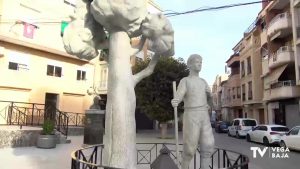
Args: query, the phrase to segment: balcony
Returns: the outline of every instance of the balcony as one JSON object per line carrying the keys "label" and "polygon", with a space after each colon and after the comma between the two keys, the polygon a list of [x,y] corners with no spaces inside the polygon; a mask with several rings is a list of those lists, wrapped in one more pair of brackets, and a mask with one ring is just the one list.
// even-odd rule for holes
{"label": "balcony", "polygon": [[290,0],[274,0],[272,5],[270,6],[270,10],[273,9],[277,10],[281,10],[285,8],[289,5]]}
{"label": "balcony", "polygon": [[102,81],[98,82],[99,86],[98,85],[97,92],[100,94],[107,94],[107,83],[109,82],[105,81]]}
{"label": "balcony", "polygon": [[300,0],[294,0],[294,6],[296,7],[300,7]]}
{"label": "balcony", "polygon": [[267,32],[267,36],[271,39],[269,40],[273,40],[277,38],[283,38],[292,33],[292,24],[291,17],[289,13],[286,12],[284,13],[279,14],[272,19],[268,27]]}
{"label": "balcony", "polygon": [[240,62],[240,58],[238,54],[235,54],[231,56],[226,62],[228,67],[237,66],[238,66]]}
{"label": "balcony", "polygon": [[278,51],[277,49],[277,52],[269,58],[269,68],[272,69],[273,69],[282,65],[293,62],[295,61],[294,57],[294,53],[292,49],[292,47],[286,46],[282,46],[284,47],[280,47]]}
{"label": "balcony", "polygon": [[270,91],[268,100],[273,100],[284,99],[300,97],[300,86],[296,86],[296,82],[293,80],[289,80],[287,81],[279,81],[271,84],[270,87]]}

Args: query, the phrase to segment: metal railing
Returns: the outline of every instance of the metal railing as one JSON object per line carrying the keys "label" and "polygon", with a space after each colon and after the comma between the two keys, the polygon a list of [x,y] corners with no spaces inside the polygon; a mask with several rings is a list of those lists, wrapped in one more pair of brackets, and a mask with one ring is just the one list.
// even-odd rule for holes
{"label": "metal railing", "polygon": [[286,81],[281,81],[275,82],[270,84],[271,89],[283,87],[290,86],[296,86],[296,81],[294,80],[290,80]]}
{"label": "metal railing", "polygon": [[22,102],[4,101],[0,101],[0,125],[8,125],[31,126],[42,126],[45,118],[49,118],[55,120],[55,129],[63,134],[67,136],[68,134],[68,130],[69,126],[77,126],[84,127],[84,121],[85,115],[80,113],[75,113],[65,112],[61,111],[54,106],[49,106],[45,109],[45,104],[33,103]]}
{"label": "metal railing", "polygon": [[276,52],[271,55],[272,56],[268,58],[271,59],[272,59],[273,62],[277,61],[277,59],[278,55],[284,52],[293,52],[293,48],[290,46],[283,46],[279,48]]}
{"label": "metal railing", "polygon": [[80,126],[80,127],[84,126],[85,114],[81,113],[67,112],[65,112],[67,115],[69,119],[68,125],[71,126]]}
{"label": "metal railing", "polygon": [[[104,145],[95,145],[89,147],[83,148],[72,152],[71,156],[72,160],[71,165],[71,169],[102,169],[102,168],[106,169],[107,167],[103,166],[102,159],[103,161],[103,151]],[[233,151],[221,149],[216,147],[211,157],[211,163],[210,168],[213,169],[223,168],[230,169],[248,169],[249,158],[242,154]],[[169,149],[170,153],[169,155],[175,162],[176,158],[176,154],[175,149],[176,145],[172,143],[137,143],[137,165],[146,166],[150,169],[150,164],[153,163],[156,158],[160,155],[159,153],[160,149],[165,148]],[[190,169],[200,169],[200,149],[198,148],[195,155],[193,160],[190,165]],[[180,150],[180,159],[182,152],[182,145],[180,145],[181,149]]]}
{"label": "metal railing", "polygon": [[0,111],[0,115],[5,121],[7,126],[8,125],[15,125],[38,126],[43,124],[44,118],[44,106],[43,104],[33,103],[17,102],[7,101],[0,101],[1,107]]}

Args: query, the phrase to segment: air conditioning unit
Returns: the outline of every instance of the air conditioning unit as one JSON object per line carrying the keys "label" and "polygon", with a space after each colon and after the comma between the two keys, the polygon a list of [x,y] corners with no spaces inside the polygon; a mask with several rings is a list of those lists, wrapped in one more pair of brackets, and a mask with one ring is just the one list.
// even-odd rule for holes
{"label": "air conditioning unit", "polygon": [[1,46],[0,47],[0,57],[4,56],[5,50],[5,48]]}

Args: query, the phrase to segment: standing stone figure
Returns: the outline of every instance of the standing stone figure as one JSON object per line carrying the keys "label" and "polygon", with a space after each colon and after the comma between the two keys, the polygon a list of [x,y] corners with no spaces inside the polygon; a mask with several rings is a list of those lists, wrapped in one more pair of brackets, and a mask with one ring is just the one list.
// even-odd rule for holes
{"label": "standing stone figure", "polygon": [[183,150],[182,169],[188,169],[190,162],[195,154],[199,144],[200,144],[201,165],[201,169],[209,169],[209,165],[211,160],[211,155],[214,149],[214,138],[211,127],[208,109],[213,106],[212,101],[210,88],[205,80],[199,77],[199,72],[201,71],[202,63],[202,56],[194,54],[188,58],[187,65],[190,71],[189,76],[182,79],[179,84],[175,97],[171,102],[173,107],[177,107],[180,102],[184,101],[183,131]]}

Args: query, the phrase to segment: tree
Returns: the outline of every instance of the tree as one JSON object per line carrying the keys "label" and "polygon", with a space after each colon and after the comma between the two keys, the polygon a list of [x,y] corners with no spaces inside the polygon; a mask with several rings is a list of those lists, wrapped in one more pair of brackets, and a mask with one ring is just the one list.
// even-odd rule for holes
{"label": "tree", "polygon": [[[106,120],[104,146],[104,164],[111,167],[131,169],[136,169],[136,138],[135,115],[136,100],[134,88],[141,80],[151,74],[160,56],[168,57],[174,55],[174,33],[171,25],[167,18],[161,14],[147,14],[146,5],[147,7],[147,0],[82,0],[82,4],[77,4],[76,9],[71,22],[65,29],[63,40],[66,51],[70,54],[89,60],[98,56],[101,49],[109,49],[108,64],[108,87],[106,111]],[[130,57],[142,49],[147,39],[147,48],[155,53],[147,68],[134,75],[132,73],[130,61]],[[133,49],[130,44],[130,38],[141,37],[141,42],[137,49]]]}
{"label": "tree", "polygon": [[[182,58],[176,59],[171,57],[167,58],[160,58],[154,71],[152,75],[146,78],[138,84],[135,88],[136,93],[137,97],[137,107],[151,119],[159,121],[161,124],[174,119],[174,110],[170,102],[173,98],[172,82],[176,80],[176,84],[179,84],[179,81],[184,77],[188,76],[189,72],[187,66]],[[143,69],[149,64],[149,60],[144,62],[138,62],[133,68],[133,73],[138,72]],[[178,109],[180,114],[183,112],[183,109],[182,104]],[[162,137],[166,137],[162,133]]]}

